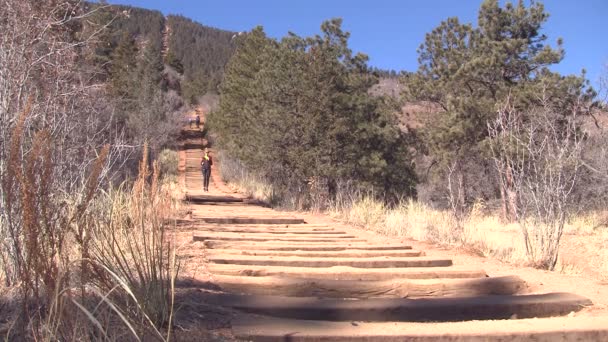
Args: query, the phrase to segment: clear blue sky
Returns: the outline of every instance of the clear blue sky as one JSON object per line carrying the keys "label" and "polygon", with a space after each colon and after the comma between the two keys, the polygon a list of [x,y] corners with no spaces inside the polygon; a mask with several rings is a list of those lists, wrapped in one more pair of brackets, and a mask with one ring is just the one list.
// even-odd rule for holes
{"label": "clear blue sky", "polygon": [[[343,28],[351,33],[350,46],[355,52],[363,52],[370,56],[370,65],[385,69],[413,71],[417,69],[417,48],[424,39],[424,35],[449,16],[458,16],[462,22],[475,22],[481,0],[375,0],[371,1],[351,0],[315,0],[297,1],[261,0],[255,1],[239,0],[109,0],[113,4],[124,4],[159,10],[165,14],[181,14],[205,25],[233,31],[247,31],[258,25],[262,25],[269,36],[281,39],[289,30],[301,36],[317,34],[322,21],[335,17],[343,18]],[[553,69],[565,74],[580,73],[581,69],[586,68],[588,79],[597,87],[600,73],[607,72],[604,67],[608,62],[608,38],[606,34],[608,11],[608,0],[544,0],[544,6],[551,16],[543,28],[553,45],[558,37],[563,37],[566,54],[565,59]]]}

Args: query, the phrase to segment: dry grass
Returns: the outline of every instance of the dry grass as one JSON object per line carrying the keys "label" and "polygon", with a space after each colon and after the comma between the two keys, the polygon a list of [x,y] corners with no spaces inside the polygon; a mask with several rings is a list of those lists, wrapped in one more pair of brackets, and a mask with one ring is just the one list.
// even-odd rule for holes
{"label": "dry grass", "polygon": [[272,186],[268,184],[261,179],[250,172],[238,161],[229,157],[224,153],[219,152],[216,160],[220,166],[219,168],[222,179],[231,187],[235,190],[253,199],[266,203],[272,203],[273,199],[273,191]]}
{"label": "dry grass", "polygon": [[[405,201],[395,206],[388,207],[372,194],[363,194],[347,187],[338,192],[336,201],[330,204],[328,213],[333,217],[387,236],[405,237],[450,246],[463,247],[479,255],[494,258],[507,263],[518,265],[539,266],[539,261],[543,256],[541,252],[543,243],[534,239],[541,239],[543,234],[530,234],[532,251],[527,251],[521,227],[518,223],[507,224],[502,221],[499,214],[489,210],[483,202],[477,202],[462,218],[457,218],[448,210],[438,210],[416,201]],[[560,248],[560,255],[555,271],[571,275],[587,274],[608,282],[608,215],[604,212],[591,212],[583,214],[579,213],[566,222]],[[224,158],[221,169],[222,177],[236,189],[266,203],[272,203],[272,187],[258,178],[254,177],[238,162]],[[543,230],[542,226],[528,224],[528,228]]]}
{"label": "dry grass", "polygon": [[[476,203],[468,214],[462,220],[457,220],[450,211],[433,209],[424,204],[411,200],[390,208],[371,196],[363,196],[333,207],[328,213],[333,217],[387,236],[405,237],[444,245],[464,247],[481,255],[495,258],[504,262],[519,265],[534,265],[535,261],[531,259],[526,250],[520,227],[517,223],[509,224],[503,223],[498,214],[488,214],[483,203]],[[558,272],[574,275],[582,275],[585,264],[603,280],[608,280],[608,228],[598,226],[606,216],[596,212],[577,216],[568,221],[565,228],[565,235],[562,242],[562,257],[557,266]],[[573,253],[581,253],[579,258],[569,256]]]}
{"label": "dry grass", "polygon": [[173,150],[167,149],[163,149],[158,156],[158,162],[160,171],[160,175],[165,178],[170,177],[177,177],[178,173],[178,167],[179,159],[178,152]]}
{"label": "dry grass", "polygon": [[1,251],[1,279],[7,286],[2,293],[13,295],[0,297],[0,336],[8,340],[28,340],[45,341],[170,340],[173,312],[174,283],[178,271],[173,244],[167,235],[178,204],[175,181],[160,178],[158,163],[148,163],[145,147],[137,179],[130,185],[124,184],[117,189],[104,191],[98,187],[108,153],[107,146],[102,149],[83,183],[82,191],[77,194],[63,194],[55,188],[52,159],[54,151],[50,136],[44,130],[36,133],[27,154],[23,154],[22,140],[23,132],[19,123],[14,130],[10,153],[11,173],[3,182],[3,191],[9,200],[7,209],[9,220],[2,221],[1,236],[4,246],[10,247]]}

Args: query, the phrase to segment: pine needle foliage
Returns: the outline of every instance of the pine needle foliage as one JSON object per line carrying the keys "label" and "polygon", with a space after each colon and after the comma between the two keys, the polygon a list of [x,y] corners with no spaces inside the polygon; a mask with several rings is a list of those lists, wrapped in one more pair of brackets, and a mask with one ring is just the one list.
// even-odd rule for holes
{"label": "pine needle foliage", "polygon": [[349,33],[342,30],[341,19],[333,19],[322,23],[321,34],[310,37],[300,37],[292,33],[278,41],[267,38],[261,26],[238,37],[236,53],[227,65],[221,89],[220,109],[211,115],[209,123],[220,137],[220,144],[252,170],[261,175],[273,185],[278,196],[296,193],[303,197],[310,196],[310,184],[315,182],[330,199],[335,196],[338,182],[351,179],[366,188],[374,188],[390,197],[414,195],[416,181],[404,135],[397,127],[393,107],[388,99],[370,96],[369,90],[378,80],[367,68],[368,57],[363,54],[354,54],[348,46]]}

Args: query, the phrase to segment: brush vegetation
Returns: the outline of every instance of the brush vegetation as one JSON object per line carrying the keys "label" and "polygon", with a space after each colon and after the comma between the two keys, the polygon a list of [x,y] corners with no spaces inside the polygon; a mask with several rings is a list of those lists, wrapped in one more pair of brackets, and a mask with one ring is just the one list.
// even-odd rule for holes
{"label": "brush vegetation", "polygon": [[[492,208],[490,220],[498,218],[504,227],[515,227],[523,244],[526,262],[538,268],[555,269],[558,265],[561,239],[577,213],[605,208],[606,135],[599,127],[597,118],[603,106],[582,71],[581,75],[563,75],[550,69],[565,57],[562,39],[551,43],[542,28],[549,16],[541,2],[500,4],[498,0],[486,0],[480,6],[476,26],[450,17],[420,39],[418,71],[411,73],[399,73],[401,98],[384,96],[379,85],[379,71],[368,67],[366,55],[353,53],[348,46],[349,34],[341,29],[341,19],[325,21],[318,36],[300,37],[291,33],[280,40],[267,38],[261,26],[239,36],[235,53],[228,63],[220,90],[220,107],[211,114],[209,123],[226,160],[239,171],[223,171],[227,179],[235,182],[272,204],[301,209],[325,209],[339,206],[341,193],[359,192],[373,194],[370,198],[358,199],[347,206],[367,208],[358,219],[375,226],[374,220],[404,220],[394,212],[386,213],[384,208],[401,208],[406,213],[418,210],[429,215],[429,220],[444,220],[445,224],[423,224],[423,232],[414,233],[418,238],[449,243],[483,243],[467,236],[476,203],[486,203]],[[398,117],[397,108],[415,104],[415,126]]]}
{"label": "brush vegetation", "polygon": [[160,50],[152,44],[142,47],[126,44],[128,37],[114,49],[107,49],[112,25],[117,18],[99,7],[78,1],[64,0],[25,1],[1,0],[0,5],[0,119],[0,184],[0,337],[6,340],[47,341],[170,340],[172,333],[174,281],[178,272],[174,247],[168,232],[177,209],[176,186],[168,176],[175,172],[166,165],[176,159],[169,152],[162,153],[163,170],[155,160],[179,125],[169,122],[175,112],[169,108],[162,86]]}

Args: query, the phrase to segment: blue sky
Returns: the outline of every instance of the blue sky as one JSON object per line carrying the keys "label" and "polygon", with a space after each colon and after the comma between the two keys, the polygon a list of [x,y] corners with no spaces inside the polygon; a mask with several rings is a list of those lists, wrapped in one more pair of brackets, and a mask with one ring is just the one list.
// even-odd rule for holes
{"label": "blue sky", "polygon": [[[256,1],[238,0],[109,0],[113,4],[126,4],[160,11],[166,14],[181,14],[205,25],[233,31],[247,31],[258,25],[262,25],[269,36],[281,39],[289,30],[301,36],[317,34],[322,21],[335,17],[344,18],[343,28],[351,33],[350,46],[355,52],[363,52],[370,56],[370,65],[386,69],[414,71],[417,67],[417,48],[424,39],[424,35],[449,16],[458,16],[462,22],[475,22],[481,0],[377,0],[371,1],[349,0],[314,0],[298,1],[260,0]],[[608,15],[608,0],[544,0],[544,6],[551,16],[543,28],[553,45],[558,37],[563,37],[566,54],[565,59],[553,69],[564,74],[579,74],[584,67],[587,71],[587,77],[596,87],[601,73],[608,72],[604,67],[608,62],[608,37],[605,32]]]}

